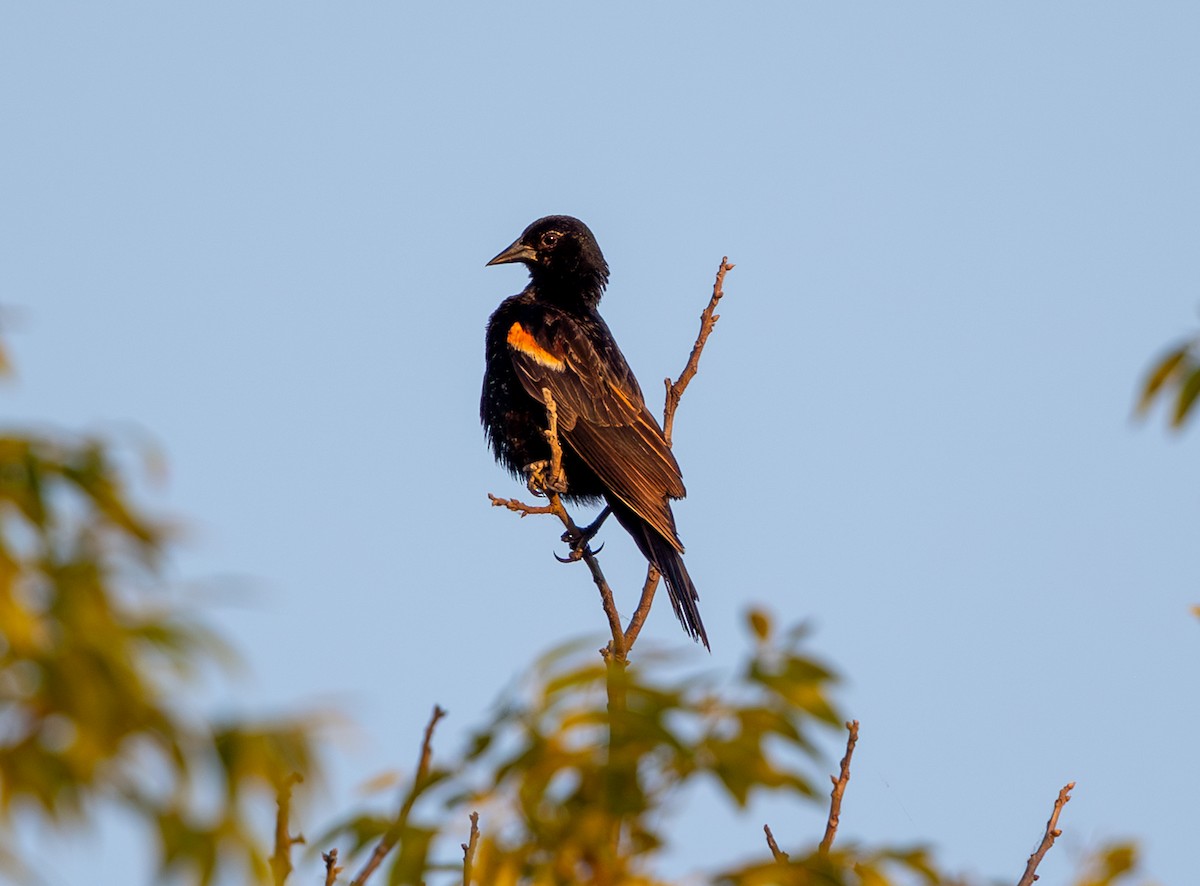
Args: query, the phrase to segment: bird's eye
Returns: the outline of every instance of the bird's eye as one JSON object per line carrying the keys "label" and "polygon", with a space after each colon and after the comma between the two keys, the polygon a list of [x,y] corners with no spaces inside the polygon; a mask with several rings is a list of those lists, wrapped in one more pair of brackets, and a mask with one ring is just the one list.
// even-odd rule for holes
{"label": "bird's eye", "polygon": [[548,232],[543,234],[540,241],[542,246],[548,248],[554,247],[560,239],[560,235],[556,232]]}

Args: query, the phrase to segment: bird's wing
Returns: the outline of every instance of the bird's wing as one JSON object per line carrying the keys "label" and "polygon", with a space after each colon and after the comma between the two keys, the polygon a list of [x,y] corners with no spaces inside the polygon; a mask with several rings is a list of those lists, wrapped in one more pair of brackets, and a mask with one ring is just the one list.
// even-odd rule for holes
{"label": "bird's wing", "polygon": [[551,317],[542,322],[512,323],[506,338],[522,386],[533,397],[544,404],[543,388],[549,390],[556,405],[561,436],[616,496],[682,552],[667,499],[685,496],[680,470],[660,428],[646,406],[634,376],[611,337],[599,349],[570,318]]}

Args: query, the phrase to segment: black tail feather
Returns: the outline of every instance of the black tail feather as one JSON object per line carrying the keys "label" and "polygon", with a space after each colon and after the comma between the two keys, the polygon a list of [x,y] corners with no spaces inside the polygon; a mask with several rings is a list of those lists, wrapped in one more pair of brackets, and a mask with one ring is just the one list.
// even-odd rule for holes
{"label": "black tail feather", "polygon": [[644,556],[657,567],[665,582],[670,600],[676,615],[687,633],[711,651],[698,606],[698,593],[687,571],[681,555],[669,541],[663,537],[644,520],[622,503],[610,501],[613,514],[629,533]]}

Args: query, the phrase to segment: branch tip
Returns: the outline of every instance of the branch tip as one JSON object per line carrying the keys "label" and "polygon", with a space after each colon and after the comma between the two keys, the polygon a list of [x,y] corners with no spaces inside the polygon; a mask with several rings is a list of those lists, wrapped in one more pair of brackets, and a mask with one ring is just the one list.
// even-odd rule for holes
{"label": "branch tip", "polygon": [[1070,792],[1075,788],[1076,782],[1071,781],[1060,790],[1056,799],[1041,842],[1037,849],[1029,857],[1024,873],[1018,882],[1018,886],[1031,886],[1038,878],[1036,869],[1057,838],[1061,836],[1062,832],[1057,826],[1059,816],[1064,806],[1071,799]]}
{"label": "branch tip", "polygon": [[338,848],[333,848],[327,853],[322,853],[321,856],[326,868],[325,886],[333,886],[336,882],[337,876],[345,869],[337,865],[338,855]]}
{"label": "branch tip", "polygon": [[435,703],[424,733],[417,770],[411,785],[408,789],[396,818],[376,846],[370,858],[352,882],[352,886],[362,886],[395,846],[407,825],[408,817],[418,796],[427,785],[430,774],[432,754],[432,738],[437,724],[448,712]]}
{"label": "branch tip", "polygon": [[278,780],[276,787],[276,796],[277,810],[274,839],[274,850],[269,862],[275,886],[283,886],[293,870],[290,854],[291,847],[305,842],[303,835],[290,835],[289,830],[290,808],[292,797],[292,789],[294,785],[303,781],[302,774],[293,771],[287,776]]}
{"label": "branch tip", "polygon": [[763,827],[768,845],[772,853],[775,862],[782,864],[787,863],[789,859],[789,855],[780,849],[769,826],[765,823]]}
{"label": "branch tip", "polygon": [[840,763],[840,771],[837,777],[831,776],[832,785],[830,811],[828,817],[825,832],[817,850],[823,855],[830,851],[840,822],[840,814],[842,799],[850,777],[850,764],[858,738],[859,720],[846,721],[848,735],[845,754]]}
{"label": "branch tip", "polygon": [[700,329],[686,364],[675,383],[667,379],[667,390],[663,426],[664,436],[668,444],[671,445],[674,417],[680,401],[685,390],[698,371],[699,360],[708,338],[719,318],[715,313],[717,305],[724,295],[723,286],[725,274],[734,267],[729,264],[726,256],[722,260],[715,277],[712,294],[700,317]]}
{"label": "branch tip", "polygon": [[470,821],[469,842],[460,844],[464,854],[463,873],[463,886],[470,886],[473,870],[474,858],[476,853],[479,836],[478,822],[479,814],[473,811],[469,816]]}

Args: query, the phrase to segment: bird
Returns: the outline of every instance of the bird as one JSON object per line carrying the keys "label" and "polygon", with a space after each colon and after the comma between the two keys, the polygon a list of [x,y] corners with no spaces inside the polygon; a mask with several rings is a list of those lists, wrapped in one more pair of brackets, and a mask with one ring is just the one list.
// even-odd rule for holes
{"label": "bird", "polygon": [[[686,495],[679,466],[659,424],[648,409],[636,378],[597,308],[610,278],[608,266],[592,232],[579,218],[553,214],[530,223],[517,240],[487,262],[487,266],[516,263],[525,264],[531,279],[523,291],[502,301],[487,323],[484,378],[480,414],[488,443],[497,461],[515,477],[528,479],[531,489],[560,492],[567,501],[591,506],[603,502],[647,560],[663,575],[672,607],[687,634],[710,649],[698,606],[699,595],[682,559],[684,547],[678,535],[670,502]],[[560,479],[544,475],[552,453],[545,433],[548,425],[545,390],[556,406],[565,490]],[[586,532],[592,533],[606,516],[605,512]]]}

